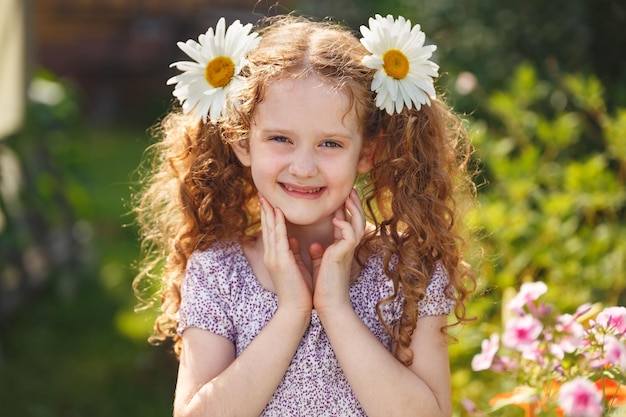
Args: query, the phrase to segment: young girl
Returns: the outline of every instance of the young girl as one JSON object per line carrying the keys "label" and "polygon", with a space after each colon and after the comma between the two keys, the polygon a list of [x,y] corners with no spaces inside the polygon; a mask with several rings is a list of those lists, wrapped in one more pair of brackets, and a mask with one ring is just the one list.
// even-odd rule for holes
{"label": "young girl", "polygon": [[462,241],[457,226],[458,193],[471,195],[471,183],[467,177],[468,145],[460,122],[436,96],[432,81],[439,68],[429,60],[435,46],[424,46],[424,34],[405,19],[378,16],[362,29],[361,42],[347,28],[288,15],[266,20],[256,32],[236,21],[227,29],[223,19],[205,34],[178,45],[194,60],[172,64],[183,72],[169,80],[183,108],[165,117],[161,128],[162,140],[154,146],[153,168],[138,201],[137,211],[147,252],[145,271],[135,280],[138,287],[156,272],[162,277],[162,312],[155,325],[156,339],[173,338],[180,362],[174,407],[175,416],[377,416],[404,415],[449,416],[451,412],[450,377],[447,348],[447,315],[454,310],[457,322],[465,320],[464,305],[473,281],[462,260]]}

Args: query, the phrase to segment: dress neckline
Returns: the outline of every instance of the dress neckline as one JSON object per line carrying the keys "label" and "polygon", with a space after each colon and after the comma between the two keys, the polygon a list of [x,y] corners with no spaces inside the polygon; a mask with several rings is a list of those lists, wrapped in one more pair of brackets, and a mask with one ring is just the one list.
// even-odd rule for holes
{"label": "dress neckline", "polygon": [[[243,264],[247,273],[249,274],[249,278],[254,282],[254,284],[260,292],[271,294],[275,298],[277,297],[276,293],[264,287],[257,277],[248,258],[246,256],[242,245],[240,241],[234,240],[232,243],[232,247],[234,247],[236,251],[237,256]],[[356,278],[350,285],[350,289],[357,283],[363,279],[363,275],[365,271],[369,269],[372,256],[369,254],[365,261]]]}

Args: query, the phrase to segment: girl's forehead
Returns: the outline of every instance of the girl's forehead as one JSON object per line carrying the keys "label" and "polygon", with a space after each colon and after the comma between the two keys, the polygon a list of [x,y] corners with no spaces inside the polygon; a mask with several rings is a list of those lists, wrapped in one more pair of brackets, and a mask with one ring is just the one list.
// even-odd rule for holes
{"label": "girl's forehead", "polygon": [[282,78],[269,81],[264,88],[263,95],[257,106],[256,112],[259,108],[282,106],[298,108],[307,107],[314,107],[322,102],[334,108],[343,110],[343,113],[349,113],[351,105],[351,101],[347,92],[315,75],[307,75],[302,77]]}
{"label": "girl's forehead", "polygon": [[359,130],[356,114],[348,94],[344,91],[333,86],[314,75],[304,77],[279,79],[269,82],[264,90],[264,94],[254,111],[253,123],[257,125],[294,125],[310,123],[312,129],[319,125],[334,126],[348,130]]}
{"label": "girl's forehead", "polygon": [[310,109],[323,110],[323,108],[328,108],[334,111],[341,110],[343,114],[349,113],[351,109],[349,96],[346,92],[331,85],[325,82],[317,76],[310,75],[310,76],[298,78],[288,78],[271,81],[265,87],[263,96],[257,107],[256,112],[272,111],[272,107],[281,107],[288,112],[291,110],[296,111],[302,109]]}
{"label": "girl's forehead", "polygon": [[336,96],[347,95],[344,91],[336,86],[328,80],[326,80],[315,74],[303,74],[290,77],[281,77],[267,81],[266,86],[266,95],[267,93],[267,89],[279,94],[286,91],[303,91],[307,90],[312,91],[322,91],[327,94]]}

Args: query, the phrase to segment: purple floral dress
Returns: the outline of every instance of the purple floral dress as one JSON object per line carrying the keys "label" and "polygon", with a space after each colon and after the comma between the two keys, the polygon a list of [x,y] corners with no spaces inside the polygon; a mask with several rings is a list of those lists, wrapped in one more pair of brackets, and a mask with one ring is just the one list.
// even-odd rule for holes
{"label": "purple floral dress", "polygon": [[[181,335],[188,326],[204,329],[227,338],[234,343],[238,357],[270,320],[277,309],[277,295],[265,289],[257,280],[238,242],[222,242],[203,252],[196,252],[190,257],[182,284],[178,331]],[[313,310],[310,324],[279,386],[261,416],[366,416],[339,365],[317,313]],[[380,322],[376,313],[376,302],[393,294],[392,284],[384,275],[382,255],[370,255],[358,278],[350,287],[350,295],[355,312],[386,348],[391,350],[391,339]],[[427,297],[420,303],[419,316],[436,315],[448,315],[454,306],[453,302],[444,296],[448,278],[443,268],[438,267],[432,277],[427,289]],[[402,298],[398,298],[382,307],[382,315],[385,321],[391,325],[398,322],[401,314]]]}

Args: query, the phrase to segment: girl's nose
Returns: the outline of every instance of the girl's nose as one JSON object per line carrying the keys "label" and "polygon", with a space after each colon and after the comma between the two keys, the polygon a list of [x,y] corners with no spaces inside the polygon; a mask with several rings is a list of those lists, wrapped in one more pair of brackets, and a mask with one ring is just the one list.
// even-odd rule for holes
{"label": "girl's nose", "polygon": [[289,169],[289,171],[292,175],[300,177],[309,177],[314,176],[317,172],[317,165],[313,153],[305,149],[301,149],[294,152],[293,157]]}

